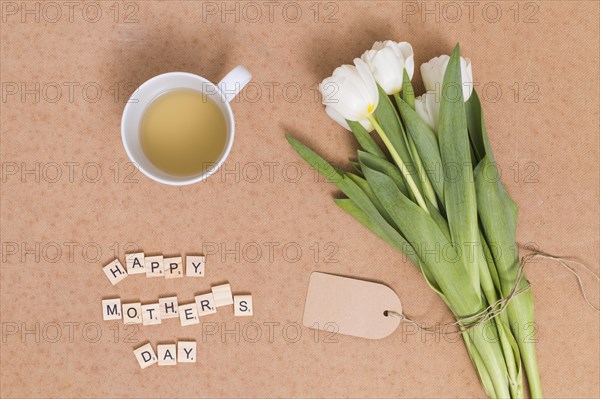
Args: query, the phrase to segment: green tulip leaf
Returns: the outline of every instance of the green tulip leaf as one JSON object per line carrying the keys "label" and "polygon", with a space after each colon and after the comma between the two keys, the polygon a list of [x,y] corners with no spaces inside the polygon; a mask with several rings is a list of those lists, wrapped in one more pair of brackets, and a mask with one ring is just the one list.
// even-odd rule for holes
{"label": "green tulip leaf", "polygon": [[358,142],[362,149],[374,155],[385,159],[385,154],[377,143],[367,130],[358,122],[347,120],[348,125],[350,126],[351,130]]}
{"label": "green tulip leaf", "polygon": [[[360,187],[349,178],[341,174],[326,161],[315,152],[291,136],[286,134],[286,138],[299,155],[310,165],[319,172],[324,172],[323,176],[336,185],[348,198],[352,203],[352,208],[347,201],[345,203],[347,212],[350,208],[355,211],[350,213],[357,218],[360,222],[410,258],[414,265],[420,267],[428,282],[437,290],[439,289],[435,280],[427,265],[423,265],[415,251],[405,238],[392,226],[387,222],[369,198]],[[365,222],[366,218],[370,221]]]}
{"label": "green tulip leaf", "polygon": [[[335,199],[336,204],[380,238],[406,255],[410,259],[413,264],[418,266],[421,262],[418,256],[414,250],[401,234],[389,234],[389,232],[379,224],[375,222],[364,213],[351,199],[346,198],[344,199]],[[423,272],[427,279],[433,279],[433,276],[424,271]],[[433,280],[430,281],[434,289],[439,289]]]}
{"label": "green tulip leaf", "polygon": [[[416,251],[419,257],[431,272],[445,297],[455,312],[462,316],[470,315],[480,310],[482,305],[480,296],[477,291],[463,288],[470,284],[470,277],[462,262],[457,262],[458,256],[442,231],[432,217],[401,193],[391,178],[384,174],[364,166],[365,177],[382,204],[396,224],[403,235]],[[433,248],[444,248],[444,256]]]}
{"label": "green tulip leaf", "polygon": [[[363,151],[358,151],[358,156],[360,164],[363,164],[370,168],[378,171],[387,175],[392,179],[399,189],[404,195],[408,195],[408,192],[404,178],[397,166],[384,159],[379,158],[374,156],[373,155]],[[362,166],[361,171],[362,173]]]}
{"label": "green tulip leaf", "polygon": [[427,174],[437,196],[443,200],[444,196],[444,177],[442,171],[442,164],[438,140],[436,135],[431,129],[411,107],[405,102],[401,100],[398,104],[402,120],[406,126],[406,130],[412,139],[415,145],[423,163]]}
{"label": "green tulip leaf", "polygon": [[378,85],[379,93],[379,103],[374,113],[380,125],[385,132],[393,146],[405,164],[409,174],[413,179],[419,191],[423,193],[416,167],[409,150],[406,134],[400,120],[397,112],[394,106],[385,92]]}
{"label": "green tulip leaf", "polygon": [[[473,169],[470,159],[470,148],[465,111],[462,95],[462,87],[460,63],[460,49],[458,43],[451,56],[445,73],[442,90],[438,136],[442,165],[444,172],[444,205],[455,250],[462,255],[462,260],[470,272],[473,290],[480,290],[479,271],[478,261],[485,262],[482,248],[473,248],[474,243],[479,242],[479,233],[476,196],[472,173]],[[473,257],[473,249],[478,256]]]}
{"label": "green tulip leaf", "polygon": [[387,212],[387,211],[381,204],[379,200],[365,179],[361,177],[351,173],[346,173],[346,176],[352,180],[367,196],[377,210],[383,217],[386,221],[389,224],[397,230],[397,227]]}
{"label": "green tulip leaf", "polygon": [[474,88],[471,96],[467,102],[465,102],[465,109],[469,135],[475,158],[475,165],[481,161],[486,154],[492,162],[494,161],[492,152],[490,147],[484,120],[480,101],[475,89]]}
{"label": "green tulip leaf", "polygon": [[403,70],[402,98],[414,111],[415,107],[415,95],[413,87],[410,78],[407,73],[406,69]]}

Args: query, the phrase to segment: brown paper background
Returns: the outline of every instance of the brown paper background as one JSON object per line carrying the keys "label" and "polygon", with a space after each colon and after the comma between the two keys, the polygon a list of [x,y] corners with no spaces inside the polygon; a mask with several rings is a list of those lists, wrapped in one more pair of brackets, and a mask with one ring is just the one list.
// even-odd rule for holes
{"label": "brown paper background", "polygon": [[[332,342],[301,326],[304,297],[310,273],[316,270],[385,282],[400,295],[405,311],[415,318],[432,323],[450,319],[447,310],[410,263],[335,206],[331,198],[336,193],[331,184],[319,182],[284,140],[284,130],[304,139],[328,158],[346,168],[357,144],[327,117],[315,96],[315,85],[340,64],[349,62],[379,39],[409,40],[415,48],[417,65],[461,43],[463,54],[472,59],[475,79],[490,92],[482,99],[490,136],[508,190],[520,207],[518,239],[557,255],[576,255],[598,272],[599,245],[599,5],[593,1],[543,1],[518,4],[516,17],[514,2],[480,2],[471,14],[467,3],[456,2],[461,14],[439,2],[279,2],[271,17],[264,3],[226,2],[234,15],[212,10],[222,2],[166,1],[98,2],[102,13],[96,23],[93,9],[77,1],[71,21],[66,5],[58,22],[54,9],[40,9],[40,19],[6,5],[35,9],[41,2],[2,2],[1,41],[1,155],[4,174],[1,189],[1,395],[5,397],[482,397],[483,393],[462,342],[449,342],[405,328],[380,342],[336,335]],[[136,173],[133,183],[124,181],[129,170],[120,137],[120,114],[132,87],[159,73],[180,70],[194,72],[216,82],[238,63],[254,72],[254,84],[233,106],[237,125],[236,138],[226,169],[206,182],[182,188],[159,185]],[[528,269],[536,305],[538,352],[545,395],[554,398],[600,397],[599,315],[585,306],[573,276],[554,265],[542,261]],[[231,282],[234,292],[251,292],[254,297],[254,318],[241,320],[228,309],[206,319],[205,328],[234,329],[239,322],[239,343],[234,333],[209,335],[200,326],[180,327],[177,320],[141,329],[128,339],[121,324],[101,321],[100,300],[112,296],[149,302],[161,295],[177,294],[183,303],[223,280]],[[132,276],[113,288],[100,270],[116,250],[122,259],[126,243],[134,243],[145,251],[172,254],[209,250],[205,279],[166,280]],[[198,340],[199,363],[140,370],[132,353],[133,347],[181,338]],[[40,100],[29,94],[20,99],[21,83],[31,90],[39,83]],[[591,297],[598,302],[598,286],[586,278]],[[253,343],[256,331],[250,321],[261,326],[262,336]],[[62,97],[56,101],[53,82],[62,88]],[[20,170],[39,167],[39,173],[21,175]],[[132,23],[123,23],[127,14],[137,9]],[[266,323],[276,323],[271,338]],[[6,94],[13,87],[20,89],[17,95]],[[418,71],[414,83],[422,90]],[[67,87],[75,83],[72,99]],[[256,5],[263,15],[256,21]],[[94,87],[103,89],[97,100]],[[6,174],[16,166],[18,174]],[[70,338],[68,325],[76,329]]]}

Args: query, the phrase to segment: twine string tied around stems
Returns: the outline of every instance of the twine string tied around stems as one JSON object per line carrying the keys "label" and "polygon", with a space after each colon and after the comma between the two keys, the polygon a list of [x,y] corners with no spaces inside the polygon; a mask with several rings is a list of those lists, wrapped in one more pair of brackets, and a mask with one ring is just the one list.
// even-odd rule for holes
{"label": "twine string tied around stems", "polygon": [[[581,266],[600,283],[600,276],[594,272],[591,268],[580,262],[575,260],[556,256],[544,253],[540,251],[535,251],[522,257],[515,282],[509,294],[490,305],[481,311],[469,316],[455,319],[456,321],[434,326],[425,326],[410,318],[404,314],[391,310],[387,310],[383,313],[388,317],[396,317],[415,325],[420,329],[429,332],[438,332],[444,335],[451,335],[464,332],[477,327],[493,319],[505,311],[511,301],[517,296],[525,292],[531,288],[529,283],[522,288],[518,288],[524,276],[524,267],[535,258],[541,258],[555,261],[561,266],[575,276],[578,282],[579,288],[582,295],[588,306],[600,313],[600,308],[592,303],[589,298],[585,289],[581,276],[569,263]],[[456,329],[451,331],[446,331],[446,329],[456,327]]]}

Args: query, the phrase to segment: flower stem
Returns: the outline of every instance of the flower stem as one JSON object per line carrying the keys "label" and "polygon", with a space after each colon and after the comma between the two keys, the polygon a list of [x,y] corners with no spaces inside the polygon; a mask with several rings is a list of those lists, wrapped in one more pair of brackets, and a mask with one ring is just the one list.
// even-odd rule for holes
{"label": "flower stem", "polygon": [[393,159],[404,176],[410,188],[413,193],[418,204],[428,215],[429,211],[425,202],[406,166],[402,160],[398,153],[395,149],[387,136],[373,115],[372,114],[367,117],[376,130],[387,148],[390,152]]}
{"label": "flower stem", "polygon": [[[421,159],[419,155],[413,140],[410,135],[411,134],[406,134],[408,143],[408,148],[415,162],[415,164],[425,195],[429,201],[435,208],[439,210],[436,197],[435,192],[431,183],[426,173]],[[394,98],[399,107],[400,99],[400,94],[395,92]]]}
{"label": "flower stem", "polygon": [[409,135],[407,138],[409,146],[409,150],[415,161],[417,170],[420,178],[425,195],[430,202],[435,208],[439,210],[436,196],[432,185],[425,171],[425,169],[412,138]]}

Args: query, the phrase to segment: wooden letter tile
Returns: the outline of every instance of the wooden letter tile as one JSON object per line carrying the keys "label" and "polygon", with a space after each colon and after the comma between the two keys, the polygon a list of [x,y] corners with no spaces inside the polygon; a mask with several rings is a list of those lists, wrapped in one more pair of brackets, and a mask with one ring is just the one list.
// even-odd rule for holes
{"label": "wooden letter tile", "polygon": [[158,366],[171,366],[177,364],[177,353],[176,344],[157,344],[157,348]]}
{"label": "wooden letter tile", "polygon": [[161,319],[179,318],[177,296],[171,297],[159,298],[160,311]]}
{"label": "wooden letter tile", "polygon": [[170,258],[164,258],[164,271],[166,279],[170,279],[183,277],[184,273],[183,272],[183,265],[181,257],[174,257]]}
{"label": "wooden letter tile", "polygon": [[253,310],[252,295],[235,295],[234,298],[234,316],[253,316]]}
{"label": "wooden letter tile", "polygon": [[219,307],[233,304],[233,299],[230,284],[225,284],[221,285],[212,287],[212,294],[213,294],[216,307]]}
{"label": "wooden letter tile", "polygon": [[103,270],[109,280],[113,286],[117,284],[128,276],[127,272],[121,263],[118,259],[115,259],[111,262],[102,268]]}
{"label": "wooden letter tile", "polygon": [[186,277],[205,277],[205,256],[186,256]]}
{"label": "wooden letter tile", "polygon": [[181,326],[186,326],[200,323],[195,303],[191,303],[189,304],[179,305],[179,314],[180,318]]}
{"label": "wooden letter tile", "polygon": [[124,324],[142,324],[142,310],[141,303],[137,303],[130,303],[122,305],[123,317]]}
{"label": "wooden letter tile", "polygon": [[214,298],[212,293],[209,293],[196,296],[195,299],[197,310],[198,316],[203,316],[215,313],[217,312]]}
{"label": "wooden letter tile", "polygon": [[196,341],[178,341],[177,346],[178,350],[177,357],[179,363],[196,363]]}
{"label": "wooden letter tile", "polygon": [[141,305],[142,313],[143,326],[150,325],[161,324],[160,311],[159,303],[153,303],[151,304]]}
{"label": "wooden letter tile", "polygon": [[120,298],[110,299],[102,300],[103,320],[120,320],[122,317],[121,306],[121,302]]}
{"label": "wooden letter tile", "polygon": [[138,253],[134,253],[126,254],[125,256],[127,271],[128,275],[137,274],[146,274],[145,267],[145,257],[143,252]]}
{"label": "wooden letter tile", "polygon": [[145,267],[146,277],[164,277],[164,270],[163,259],[164,261],[162,254],[157,256],[145,256]]}
{"label": "wooden letter tile", "polygon": [[136,358],[139,364],[142,369],[154,364],[157,363],[157,358],[152,347],[150,343],[144,345],[133,351]]}

